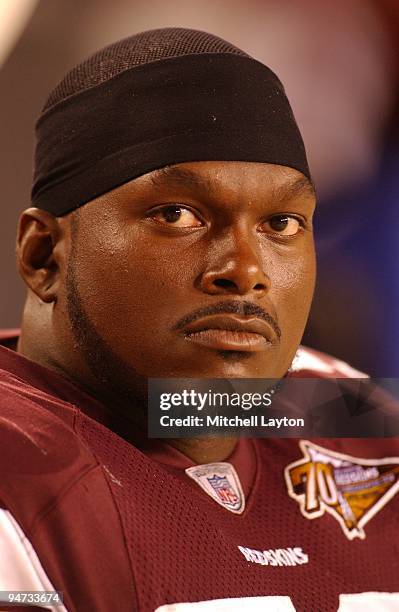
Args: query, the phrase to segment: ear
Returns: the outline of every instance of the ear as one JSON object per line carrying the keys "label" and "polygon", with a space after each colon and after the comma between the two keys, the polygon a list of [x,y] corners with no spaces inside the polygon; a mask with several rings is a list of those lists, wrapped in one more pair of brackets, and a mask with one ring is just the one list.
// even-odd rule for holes
{"label": "ear", "polygon": [[50,303],[56,300],[57,290],[57,283],[59,276],[59,267],[55,250],[59,244],[62,233],[58,219],[48,212],[37,208],[29,208],[22,213],[18,226],[16,251],[17,257],[17,263],[20,275],[31,290],[44,302]]}

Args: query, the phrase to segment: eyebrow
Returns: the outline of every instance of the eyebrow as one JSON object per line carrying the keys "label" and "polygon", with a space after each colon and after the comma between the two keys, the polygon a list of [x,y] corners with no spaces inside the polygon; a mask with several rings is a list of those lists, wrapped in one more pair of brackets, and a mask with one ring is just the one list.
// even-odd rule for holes
{"label": "eyebrow", "polygon": [[177,166],[166,166],[151,173],[150,178],[149,176],[151,182],[154,187],[163,187],[166,185],[186,187],[193,187],[197,189],[211,191],[213,187],[213,182],[207,178],[200,176],[194,172]]}
{"label": "eyebrow", "polygon": [[[204,191],[205,190],[209,192],[213,190],[214,186],[214,182],[208,178],[201,176],[190,170],[177,166],[166,166],[152,172],[149,178],[152,185],[157,188],[165,187],[165,185],[189,187]],[[273,191],[274,198],[280,201],[286,199],[290,199],[304,195],[310,195],[315,197],[316,193],[313,181],[305,176],[301,176],[291,181],[274,188]]]}
{"label": "eyebrow", "polygon": [[277,200],[292,199],[304,195],[310,195],[314,197],[316,196],[316,191],[315,186],[313,180],[303,176],[297,178],[293,181],[288,182],[279,186],[275,187],[273,191],[274,195]]}

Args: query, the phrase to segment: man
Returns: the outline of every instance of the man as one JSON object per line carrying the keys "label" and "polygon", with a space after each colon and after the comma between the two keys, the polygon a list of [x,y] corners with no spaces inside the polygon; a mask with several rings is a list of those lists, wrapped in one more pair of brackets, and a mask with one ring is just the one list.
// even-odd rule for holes
{"label": "man", "polygon": [[18,234],[18,266],[28,289],[20,336],[9,334],[1,353],[1,531],[2,543],[1,590],[59,590],[65,601],[40,603],[59,610],[295,610],[355,610],[364,605],[397,606],[399,586],[397,570],[398,450],[395,440],[377,442],[279,439],[260,440],[226,437],[175,439],[167,443],[146,439],[147,378],[282,378],[290,375],[325,377],[363,376],[345,364],[306,349],[298,349],[310,307],[315,279],[312,221],[315,197],[302,141],[280,80],[267,68],[220,38],[180,28],[141,33],[104,49],[73,70],[50,95],[39,122],[32,207],[22,214]]}

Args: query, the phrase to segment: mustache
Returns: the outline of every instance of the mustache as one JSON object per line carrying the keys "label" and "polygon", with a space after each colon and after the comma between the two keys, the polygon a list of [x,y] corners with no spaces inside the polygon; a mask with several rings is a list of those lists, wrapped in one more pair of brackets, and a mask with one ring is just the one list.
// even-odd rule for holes
{"label": "mustache", "polygon": [[276,319],[265,310],[258,305],[248,301],[239,301],[231,300],[229,301],[222,301],[215,304],[200,308],[185,316],[178,320],[172,329],[175,331],[181,330],[186,326],[203,317],[219,314],[235,314],[243,316],[253,316],[265,320],[274,330],[279,340],[282,334],[281,330]]}

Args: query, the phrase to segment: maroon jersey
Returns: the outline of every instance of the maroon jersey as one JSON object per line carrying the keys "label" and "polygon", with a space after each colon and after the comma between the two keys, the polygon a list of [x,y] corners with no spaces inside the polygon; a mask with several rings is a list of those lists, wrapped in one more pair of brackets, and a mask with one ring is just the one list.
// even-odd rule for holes
{"label": "maroon jersey", "polygon": [[[12,565],[32,581],[63,592],[65,611],[182,611],[241,610],[324,612],[399,609],[399,441],[395,439],[311,439],[241,439],[231,457],[224,462],[199,467],[166,443],[154,442],[142,451],[124,438],[124,419],[115,420],[100,403],[54,373],[5,348],[0,348],[0,509],[0,535],[11,553],[5,571],[14,580]],[[349,366],[302,348],[307,375],[350,375]],[[9,588],[0,571],[0,591]],[[15,555],[10,547],[16,532]]]}

